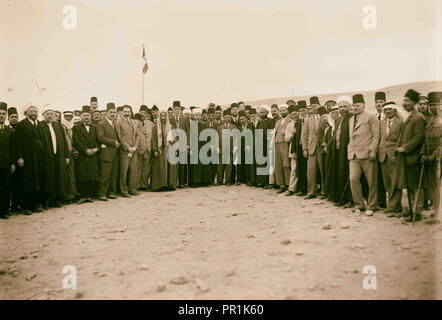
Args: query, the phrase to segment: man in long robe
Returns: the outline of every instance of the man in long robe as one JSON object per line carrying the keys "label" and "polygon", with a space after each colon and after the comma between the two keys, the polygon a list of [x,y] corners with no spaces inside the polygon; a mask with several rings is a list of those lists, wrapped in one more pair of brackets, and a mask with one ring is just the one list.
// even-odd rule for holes
{"label": "man in long robe", "polygon": [[[23,168],[17,166],[15,157],[14,156],[13,161],[15,168],[14,172],[11,175],[11,179],[10,183],[11,187],[11,212],[23,212],[23,193],[22,189],[23,181]],[[12,141],[14,149],[16,144],[16,137],[15,130],[17,123],[18,125],[19,118],[17,110],[14,106],[7,109],[8,115],[8,119],[9,125],[14,133],[12,137]]]}
{"label": "man in long robe", "polygon": [[337,164],[336,195],[338,196],[336,205],[348,208],[354,206],[349,183],[349,165],[348,156],[349,130],[349,121],[352,116],[350,109],[352,102],[351,98],[347,96],[340,96],[337,100],[340,116],[340,120],[336,132],[336,136]]}
{"label": "man in long robe", "polygon": [[301,196],[305,196],[307,193],[307,158],[305,158],[303,154],[302,141],[301,136],[303,128],[305,125],[305,121],[307,114],[307,104],[305,100],[299,100],[298,103],[299,118],[295,121],[296,130],[297,134],[295,135],[297,147],[296,148],[297,155],[296,156],[297,167],[297,172],[298,182],[295,195]]}
{"label": "man in long robe", "polygon": [[287,126],[290,121],[288,114],[288,106],[285,104],[281,104],[279,108],[280,115],[280,119],[276,122],[275,127],[275,169],[274,173],[275,177],[275,182],[279,189],[276,193],[284,193],[288,189],[290,177],[289,143],[285,139],[285,135]]}
{"label": "man in long robe", "polygon": [[23,169],[23,204],[24,214],[28,214],[42,212],[43,210],[41,203],[43,176],[43,147],[41,133],[38,127],[38,108],[32,105],[28,105],[25,109],[26,118],[20,121],[16,127],[16,151],[17,165]]}
{"label": "man in long robe", "polygon": [[74,159],[78,156],[78,152],[73,146],[73,132],[72,132],[74,125],[74,121],[73,119],[74,115],[72,111],[64,111],[61,121],[69,151],[69,163],[67,167],[68,181],[68,194],[66,200],[69,204],[75,201],[77,194],[77,188],[75,174],[75,163]]}
{"label": "man in long robe", "polygon": [[168,152],[171,141],[168,141],[168,133],[174,128],[169,121],[167,115],[167,111],[161,111],[157,120],[152,130],[152,166],[151,189],[154,191],[169,191],[174,190],[177,186],[177,177],[178,169],[177,164],[168,163]]}
{"label": "man in long robe", "polygon": [[[262,129],[262,137],[260,141],[258,141],[258,137],[255,135],[255,152],[256,150],[256,144],[261,144],[263,152],[262,156],[267,159],[267,163],[259,164],[257,162],[256,167],[261,168],[269,167],[270,169],[270,165],[268,162],[270,159],[270,150],[268,150],[267,142],[267,134],[268,130],[271,130],[275,128],[275,121],[273,118],[269,118],[268,115],[269,111],[267,106],[264,105],[259,108],[259,114],[260,118],[257,125],[256,129]],[[258,174],[258,172],[256,176],[257,186],[260,187],[265,188],[269,186],[269,182],[270,172],[267,172],[267,174]]]}
{"label": "man in long robe", "polygon": [[10,195],[11,175],[15,170],[14,157],[15,159],[14,152],[13,137],[14,133],[12,129],[8,126],[5,123],[7,116],[7,104],[3,102],[0,102],[0,218],[4,219],[8,218],[10,199]]}
{"label": "man in long robe", "polygon": [[[240,150],[241,155],[237,165],[238,173],[238,181],[249,186],[253,184],[254,177],[253,174],[253,156],[254,142],[253,135],[254,127],[252,123],[247,119],[245,111],[238,111],[239,121],[239,125],[238,129],[241,133]],[[246,161],[249,158],[251,158],[252,162]],[[248,142],[247,137],[250,137]]]}
{"label": "man in long robe", "polygon": [[49,106],[45,106],[43,113],[44,121],[39,122],[39,129],[41,133],[43,149],[43,194],[42,203],[44,208],[55,207],[61,207],[61,201],[65,200],[68,193],[68,185],[67,166],[69,163],[69,151],[63,129],[59,123],[53,120],[54,118],[54,110]]}

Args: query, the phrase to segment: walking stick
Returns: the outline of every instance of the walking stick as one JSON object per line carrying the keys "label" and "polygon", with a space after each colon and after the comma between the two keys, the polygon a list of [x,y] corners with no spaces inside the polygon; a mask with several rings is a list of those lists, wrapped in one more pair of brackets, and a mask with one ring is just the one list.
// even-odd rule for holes
{"label": "walking stick", "polygon": [[405,155],[401,155],[402,159],[404,163],[404,167],[405,171],[404,174],[406,183],[407,193],[408,202],[409,206],[409,210],[410,210],[412,215],[414,215],[412,205],[411,203],[410,192],[408,180],[407,171],[407,167],[406,162]]}
{"label": "walking stick", "polygon": [[349,178],[346,183],[342,193],[340,199],[338,203],[338,205],[341,204],[346,190],[349,184]]}
{"label": "walking stick", "polygon": [[415,198],[415,202],[414,204],[413,215],[412,223],[414,226],[416,214],[418,206],[419,199],[422,183],[423,174],[425,165],[425,163],[423,163],[421,169],[419,183],[417,192]]}

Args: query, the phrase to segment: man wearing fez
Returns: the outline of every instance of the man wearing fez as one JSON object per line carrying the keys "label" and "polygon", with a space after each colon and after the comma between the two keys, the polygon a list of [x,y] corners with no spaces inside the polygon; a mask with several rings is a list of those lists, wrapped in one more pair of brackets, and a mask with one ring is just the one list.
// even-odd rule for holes
{"label": "man wearing fez", "polygon": [[42,212],[41,201],[43,178],[43,143],[40,131],[38,127],[38,108],[32,105],[28,105],[25,109],[26,118],[20,121],[15,127],[16,141],[16,153],[17,165],[23,169],[23,183],[22,187],[23,193],[23,204],[24,214],[30,214],[33,212]]}
{"label": "man wearing fez", "polygon": [[[382,172],[380,172],[383,179],[383,184],[390,197],[393,192],[392,188],[393,172],[397,170],[398,158],[395,150],[402,132],[403,120],[398,114],[398,106],[393,102],[388,102],[383,104],[383,113],[385,114],[385,118],[381,121],[380,130],[380,134],[378,152],[378,161],[381,167]],[[403,210],[400,202],[389,202],[388,208],[385,213],[390,214],[390,218]]]}
{"label": "man wearing fez", "polygon": [[231,119],[232,123],[236,128],[239,124],[239,117],[238,115],[239,107],[237,103],[232,103],[230,109]]}
{"label": "man wearing fez", "polygon": [[281,104],[279,108],[281,119],[276,122],[275,127],[275,181],[277,186],[279,186],[278,194],[282,193],[286,191],[289,185],[290,175],[289,149],[289,143],[285,139],[285,135],[287,127],[291,119],[288,116],[288,106],[285,104]]}
{"label": "man wearing fez", "polygon": [[[11,212],[21,212],[22,202],[22,182],[23,178],[22,176],[23,172],[22,168],[19,168],[16,164],[16,160],[14,157],[13,160],[15,167],[15,171],[11,175],[11,179],[10,183],[11,189]],[[7,109],[9,125],[13,132],[14,132],[19,119],[17,110],[14,106]],[[15,149],[16,140],[15,133],[12,137],[14,147]]]}
{"label": "man wearing fez", "polygon": [[146,118],[143,121],[143,116],[139,113],[134,116],[136,127],[138,131],[139,138],[137,169],[138,167],[138,180],[137,187],[142,191],[148,191],[149,185],[149,180],[151,176],[151,156],[152,136],[152,132],[154,124]]}
{"label": "man wearing fez", "polygon": [[[92,114],[91,124],[93,125],[97,125],[98,123],[101,119],[101,114],[99,110],[94,110],[93,112],[91,107],[90,110]],[[82,112],[82,116],[83,114],[85,112]]]}
{"label": "man wearing fez", "polygon": [[288,143],[288,156],[290,163],[290,173],[288,189],[286,196],[290,196],[294,195],[297,187],[298,182],[297,171],[297,149],[298,145],[297,140],[296,122],[299,117],[299,107],[295,104],[291,103],[289,99],[290,105],[288,106],[289,118],[289,123],[287,124],[284,136],[285,141]]}
{"label": "man wearing fez", "polygon": [[152,114],[153,118],[153,122],[156,123],[159,115],[159,108],[155,105],[153,105],[151,109]]}
{"label": "man wearing fez", "polygon": [[271,107],[271,115],[273,119],[275,122],[275,123],[280,119],[279,108],[277,104],[272,104]]}
{"label": "man wearing fez", "polygon": [[[411,213],[415,206],[415,198],[418,187],[420,176],[420,152],[424,139],[426,119],[417,109],[416,105],[418,101],[419,93],[410,88],[406,93],[403,100],[403,105],[407,113],[402,132],[397,146],[395,150],[397,154],[399,163],[392,179],[392,195],[390,195],[389,207],[400,207],[399,203],[401,202],[403,188],[408,190],[409,203],[411,203],[410,211],[405,213],[402,217],[408,217],[410,222],[412,218]],[[420,192],[416,213],[416,220],[420,220],[423,200],[423,192]]]}
{"label": "man wearing fez", "polygon": [[296,141],[297,145],[296,149],[297,153],[296,157],[297,163],[296,171],[298,179],[298,182],[295,194],[299,196],[305,196],[307,193],[307,158],[303,157],[302,138],[302,131],[305,126],[305,121],[307,117],[307,104],[305,100],[299,100],[298,105],[299,117],[295,121],[296,133]]}
{"label": "man wearing fez", "polygon": [[98,200],[105,201],[108,199],[116,199],[116,195],[118,168],[118,150],[120,146],[118,135],[115,126],[114,122],[117,116],[114,102],[107,103],[107,108],[106,118],[100,121],[97,126],[97,139],[100,145],[99,161],[100,159],[99,168],[99,179]]}
{"label": "man wearing fez", "polygon": [[97,110],[98,108],[98,106],[97,97],[91,97],[90,100],[90,111],[93,115],[93,112]]}
{"label": "man wearing fez", "polygon": [[250,111],[250,120],[251,126],[252,124],[254,129],[255,129],[257,125],[259,118],[258,120],[258,115],[256,110],[255,108],[251,108]]}
{"label": "man wearing fez", "polygon": [[312,112],[310,116],[305,119],[304,126],[301,135],[303,152],[303,156],[307,159],[307,180],[308,190],[306,199],[311,199],[316,197],[317,174],[318,168],[321,175],[323,177],[322,156],[322,149],[320,145],[322,141],[322,136],[323,130],[320,129],[324,127],[323,123],[327,121],[325,114],[321,116],[317,113],[317,109],[320,105],[318,97],[315,96],[310,98],[310,104]]}
{"label": "man wearing fez", "polygon": [[222,120],[222,109],[219,105],[215,107],[215,120],[219,123],[217,124],[221,124]]}
{"label": "man wearing fez", "polygon": [[434,213],[432,213],[432,217],[437,214],[440,203],[440,172],[438,172],[438,168],[441,152],[442,120],[439,114],[439,108],[441,100],[442,92],[431,92],[428,94],[429,104],[429,112],[432,116],[428,118],[426,125],[424,142],[421,151],[421,162],[424,166],[424,171],[423,182],[425,190],[429,200],[433,202]]}
{"label": "man wearing fez", "polygon": [[171,118],[173,117],[173,108],[171,107],[170,106],[167,110],[168,117]]}
{"label": "man wearing fez", "polygon": [[[182,114],[182,107],[180,101],[173,101],[173,117],[169,118],[170,123],[173,128],[178,128],[184,131],[186,135],[187,139],[186,159],[190,160],[188,156],[188,151],[190,147],[190,119],[186,117]],[[183,188],[189,183],[188,178],[188,164],[184,163],[178,163],[178,188]]]}
{"label": "man wearing fez", "polygon": [[219,145],[218,149],[219,155],[219,160],[217,170],[217,185],[222,185],[225,177],[225,185],[231,186],[234,182],[234,177],[232,171],[233,161],[233,157],[234,139],[230,137],[230,150],[226,151],[229,157],[227,163],[223,163],[223,151],[227,147],[227,143],[226,139],[223,139],[223,130],[227,130],[229,132],[235,128],[232,122],[230,110],[224,110],[223,115],[223,123],[217,127],[219,141]]}
{"label": "man wearing fez", "polygon": [[[77,173],[77,184],[80,197],[78,204],[81,204],[87,202],[93,202],[96,192],[96,184],[99,180],[99,158],[98,154],[99,148],[99,144],[97,140],[97,127],[92,122],[91,110],[90,110],[89,106],[83,106],[82,111],[82,123],[79,124],[73,127],[73,145],[79,153],[78,160],[78,165],[76,169]],[[101,200],[106,199],[107,198],[100,198]]]}
{"label": "man wearing fez", "polygon": [[[384,185],[383,172],[380,161],[378,161],[377,172],[377,184],[378,196],[377,194],[378,202],[378,206],[381,208],[386,208],[387,204],[386,203],[386,190]],[[381,122],[385,119],[386,115],[383,112],[383,106],[386,101],[386,96],[385,92],[380,91],[375,93],[375,106],[377,113],[376,117],[377,117],[379,125],[379,133],[381,129]]]}
{"label": "man wearing fez", "polygon": [[140,138],[131,117],[131,107],[128,105],[123,105],[123,116],[115,122],[115,125],[121,145],[119,152],[120,170],[120,189],[122,197],[128,198],[131,195],[138,195],[137,188],[137,162],[138,154],[137,152]]}
{"label": "man wearing fez", "polygon": [[[377,207],[377,191],[376,186],[377,178],[376,165],[377,167],[376,156],[377,148],[379,140],[379,124],[375,115],[371,115],[365,112],[365,102],[362,94],[357,94],[353,96],[354,115],[349,122],[349,134],[350,138],[348,146],[348,157],[350,169],[350,185],[353,198],[358,212],[365,211],[366,216],[371,216]],[[361,177],[363,173],[368,183],[368,192],[367,207],[365,207],[361,184]]]}
{"label": "man wearing fez", "polygon": [[44,121],[39,122],[39,126],[41,133],[43,149],[43,187],[42,204],[45,209],[52,207],[61,207],[61,201],[65,200],[68,193],[68,185],[67,166],[69,163],[69,151],[65,135],[60,123],[54,121],[54,110],[49,104],[44,107],[43,115]]}
{"label": "man wearing fez", "polygon": [[5,123],[7,116],[7,104],[3,102],[0,102],[0,219],[7,219],[10,201],[11,174],[15,172],[14,151],[15,153],[13,136],[14,134],[13,130],[8,126],[7,127]]}

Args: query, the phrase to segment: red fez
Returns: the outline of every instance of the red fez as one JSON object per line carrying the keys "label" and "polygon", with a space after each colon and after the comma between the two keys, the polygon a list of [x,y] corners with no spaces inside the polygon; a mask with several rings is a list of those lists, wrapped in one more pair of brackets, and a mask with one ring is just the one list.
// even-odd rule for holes
{"label": "red fez", "polygon": [[362,94],[355,94],[354,96],[353,94],[352,101],[353,99],[353,104],[360,103],[365,103],[364,98]]}
{"label": "red fez", "polygon": [[420,95],[418,92],[412,89],[410,89],[406,92],[405,97],[407,97],[411,100],[415,102],[417,102]]}
{"label": "red fez", "polygon": [[91,97],[90,100],[91,104],[93,102],[97,102],[97,97]]}
{"label": "red fez", "polygon": [[298,105],[299,109],[307,109],[307,105],[305,100],[300,100],[299,102],[298,100]]}
{"label": "red fez", "polygon": [[111,110],[115,110],[115,104],[113,102],[109,102],[108,104],[107,102],[107,106],[106,110],[108,111]]}
{"label": "red fez", "polygon": [[319,105],[320,104],[319,99],[317,96],[314,96],[310,98],[310,105],[317,104]]}
{"label": "red fez", "polygon": [[375,100],[382,100],[386,101],[386,96],[385,92],[376,92],[375,95]]}
{"label": "red fez", "polygon": [[429,103],[440,103],[442,99],[442,92],[430,92],[428,95]]}

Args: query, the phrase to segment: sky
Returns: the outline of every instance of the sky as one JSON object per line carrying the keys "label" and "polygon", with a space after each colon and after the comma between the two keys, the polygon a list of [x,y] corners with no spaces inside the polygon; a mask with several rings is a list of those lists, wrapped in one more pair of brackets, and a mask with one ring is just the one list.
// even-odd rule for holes
{"label": "sky", "polygon": [[[351,0],[266,0],[164,0],[158,1],[124,0],[0,0],[0,100],[21,109],[29,100],[38,105],[49,103],[63,110],[77,108],[89,103],[90,96],[98,96],[100,109],[110,100],[119,105],[128,104],[138,108],[142,101],[142,45],[146,47],[149,69],[144,78],[144,104],[167,108],[177,99],[185,106],[194,105],[204,107],[210,102],[224,104],[242,100],[246,101],[277,97],[376,89],[391,85],[421,81],[442,80],[442,53],[441,0],[373,0],[369,1]],[[74,5],[77,15],[77,30],[67,30],[63,26],[65,5]],[[376,9],[376,29],[366,30],[363,26],[363,7],[372,4]]]}

